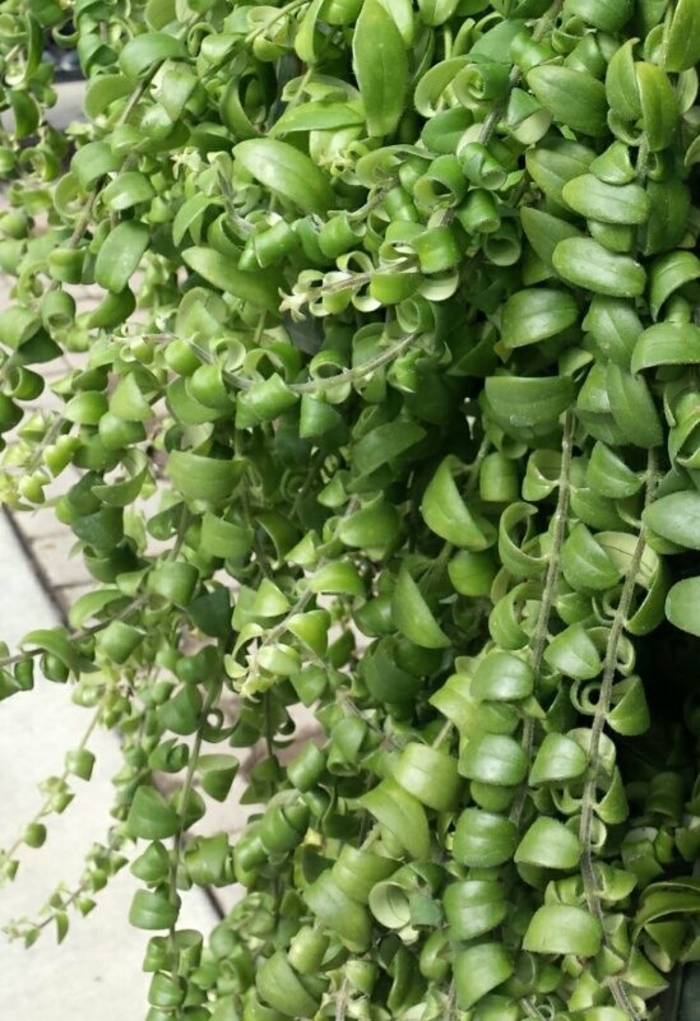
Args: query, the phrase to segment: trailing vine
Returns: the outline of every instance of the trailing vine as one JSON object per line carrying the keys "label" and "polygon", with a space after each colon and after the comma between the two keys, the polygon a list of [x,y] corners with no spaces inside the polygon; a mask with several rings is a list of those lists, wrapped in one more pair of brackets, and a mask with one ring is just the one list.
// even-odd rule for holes
{"label": "trailing vine", "polygon": [[[128,915],[145,934],[149,1021],[283,1021],[287,1018],[422,1021],[648,1021],[680,1017],[684,978],[698,957],[700,905],[699,703],[693,680],[700,626],[700,351],[697,164],[700,159],[699,0],[299,0],[261,5],[218,0],[3,1],[0,269],[14,278],[11,305],[0,312],[0,499],[13,514],[50,513],[72,534],[95,583],[56,628],[30,630],[18,649],[0,648],[0,699],[33,689],[35,672],[71,688],[71,698],[94,714],[85,739],[44,787],[45,801],[0,858],[2,880],[21,880],[23,855],[51,849],[49,815],[70,810],[73,777],[90,780],[94,728],[112,728],[123,743],[109,835],[90,849],[78,887],[50,892],[43,918],[8,921],[7,932],[29,945],[53,922],[60,940],[124,866],[141,882]],[[60,132],[50,125],[56,94],[44,49],[47,36],[78,54],[85,79],[85,119]],[[181,898],[191,887],[226,888],[240,883],[244,894],[210,934],[180,927]],[[239,837],[196,829],[213,798],[239,817],[232,782],[245,771],[247,824]],[[67,354],[73,367],[52,386],[55,410],[39,410],[45,367]],[[298,740],[299,711],[315,721],[312,738]],[[244,771],[239,750],[256,747],[262,755]],[[95,308],[80,303],[86,285],[101,295]]]}

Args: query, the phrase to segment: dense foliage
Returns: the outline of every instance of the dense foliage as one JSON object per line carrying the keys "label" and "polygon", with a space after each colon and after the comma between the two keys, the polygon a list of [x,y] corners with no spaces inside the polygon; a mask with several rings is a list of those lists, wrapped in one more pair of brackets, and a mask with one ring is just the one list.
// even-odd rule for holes
{"label": "dense foliage", "polygon": [[[293,0],[280,6],[217,0],[5,0],[0,6],[3,123],[0,156],[7,205],[0,218],[0,267],[16,277],[12,306],[0,312],[1,499],[15,512],[45,503],[74,536],[96,585],[72,607],[67,626],[32,632],[1,661],[0,698],[32,688],[35,666],[123,741],[111,832],[90,853],[80,889],[52,896],[45,918],[10,927],[30,944],[50,919],[63,938],[73,911],[89,912],[97,892],[126,863],[143,883],[129,910],[132,924],[150,932],[144,966],[152,974],[147,1021],[277,1021],[299,1018],[627,1021],[676,1016],[680,965],[700,957],[697,639],[700,634],[700,357],[698,232],[700,0]],[[65,775],[47,779],[45,805],[0,860],[5,879],[14,879],[23,853],[45,842],[47,815],[65,810],[94,763],[88,741],[67,755]],[[85,121],[62,133],[51,128],[52,66],[42,57],[47,36],[77,51],[86,80]],[[227,801],[241,749],[265,742],[243,798],[254,814],[241,839],[191,833],[212,799]],[[208,935],[177,927],[181,890],[237,883],[245,888],[239,906]],[[84,352],[82,366],[54,386],[62,411],[36,412],[43,367],[65,352]],[[319,733],[283,764],[297,705],[314,711]],[[76,312],[75,293],[94,282],[103,295],[96,309]],[[51,484],[71,464],[81,479],[58,498]]]}

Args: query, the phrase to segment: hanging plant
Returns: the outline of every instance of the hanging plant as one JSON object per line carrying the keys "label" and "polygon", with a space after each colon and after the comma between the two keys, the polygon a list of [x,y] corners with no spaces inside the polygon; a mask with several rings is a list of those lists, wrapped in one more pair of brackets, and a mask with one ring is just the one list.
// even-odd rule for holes
{"label": "hanging plant", "polygon": [[[152,975],[147,1021],[282,1021],[293,1018],[627,1021],[681,1017],[682,981],[700,946],[697,643],[700,632],[700,363],[698,210],[700,14],[699,0],[416,0],[308,0],[248,5],[216,0],[64,5],[55,0],[6,1],[0,43],[4,78],[0,162],[7,203],[0,220],[0,267],[15,277],[12,304],[0,314],[0,427],[3,439],[2,500],[15,514],[44,504],[73,535],[96,584],[72,606],[65,625],[29,632],[17,650],[1,649],[0,697],[32,689],[35,667],[121,737],[125,765],[116,777],[112,832],[91,853],[79,889],[50,897],[46,919],[9,925],[29,945],[53,919],[60,938],[113,874],[127,865],[141,883],[128,918],[149,937],[143,969]],[[89,780],[94,758],[87,739],[44,786],[46,802],[0,859],[6,881],[47,837],[47,816],[69,808],[75,776]],[[46,37],[78,53],[85,78],[85,121],[60,132],[51,127],[52,69],[42,56]],[[229,804],[241,750],[263,743],[242,800],[253,812],[242,836],[192,834],[212,799]],[[211,934],[179,927],[181,891],[236,883],[246,892]],[[53,385],[59,410],[36,411],[46,366],[68,351],[81,365]],[[314,715],[318,732],[285,756],[299,705]],[[72,465],[80,478],[58,497],[52,484]],[[75,303],[87,283],[102,295],[90,312]]]}

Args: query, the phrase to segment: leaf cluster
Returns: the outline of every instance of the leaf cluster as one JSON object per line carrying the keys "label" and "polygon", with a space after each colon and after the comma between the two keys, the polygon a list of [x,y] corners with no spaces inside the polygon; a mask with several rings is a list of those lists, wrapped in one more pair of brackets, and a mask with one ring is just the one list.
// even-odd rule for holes
{"label": "leaf cluster", "polygon": [[[91,852],[79,890],[52,895],[45,920],[12,928],[30,944],[50,918],[63,939],[72,907],[86,914],[99,890],[126,862],[142,884],[129,908],[130,923],[150,933],[143,969],[152,974],[147,1021],[279,1021],[303,1019],[514,1021],[638,1021],[676,1014],[679,970],[700,956],[698,703],[692,680],[700,625],[700,387],[698,211],[700,12],[699,0],[309,0],[254,5],[224,0],[87,1],[67,12],[60,0],[5,0],[0,48],[3,75],[0,168],[8,200],[0,219],[0,268],[15,277],[12,305],[0,313],[0,498],[15,512],[45,506],[73,535],[96,587],[72,606],[66,626],[29,632],[17,652],[2,648],[0,698],[33,688],[35,666],[94,714],[86,739],[45,787],[46,803],[0,860],[4,878],[15,878],[22,845],[38,848],[47,837],[43,817],[69,808],[72,777],[90,780],[92,727],[117,730],[124,746],[109,840]],[[86,81],[85,120],[60,133],[50,125],[56,94],[43,50],[47,34],[78,53]],[[181,898],[193,886],[228,888],[240,883],[242,900],[209,935],[178,927]],[[205,827],[212,799],[232,807],[241,779],[251,818],[238,838]],[[37,410],[46,367],[68,353],[75,367],[51,387],[55,410]],[[290,750],[300,710],[314,718],[314,736]],[[92,309],[79,303],[86,285],[100,293]],[[252,769],[240,769],[249,748],[263,749]]]}

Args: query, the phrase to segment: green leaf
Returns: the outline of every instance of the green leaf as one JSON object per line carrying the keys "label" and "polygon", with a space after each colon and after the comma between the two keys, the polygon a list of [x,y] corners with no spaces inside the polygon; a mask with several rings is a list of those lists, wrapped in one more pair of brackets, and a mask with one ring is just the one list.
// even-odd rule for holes
{"label": "green leaf", "polygon": [[611,729],[625,736],[636,736],[646,733],[651,724],[650,713],[642,681],[638,676],[633,675],[616,684],[613,689],[613,707],[607,715],[606,722]]}
{"label": "green leaf", "polygon": [[700,259],[692,252],[681,250],[668,253],[654,260],[650,272],[649,301],[653,319],[657,319],[662,307],[670,295],[692,281],[700,278]]}
{"label": "green leaf", "polygon": [[363,124],[365,119],[361,106],[358,101],[338,102],[311,101],[285,111],[272,127],[270,137],[299,132],[330,130]]}
{"label": "green leaf", "polygon": [[310,909],[325,926],[337,934],[344,945],[354,953],[364,953],[369,947],[372,931],[371,918],[367,907],[350,898],[337,884],[331,871],[327,870],[305,889],[304,898]]}
{"label": "green leaf", "polygon": [[644,61],[635,63],[635,72],[639,89],[642,114],[641,119],[644,127],[647,144],[651,152],[657,152],[667,148],[672,144],[677,130],[679,117],[678,106],[675,90],[665,72],[655,64]]}
{"label": "green leaf", "polygon": [[637,297],[643,294],[646,284],[646,273],[642,265],[628,256],[613,253],[592,239],[583,237],[565,239],[559,242],[553,254],[552,260],[555,271],[565,280],[576,286],[585,288],[595,294],[617,297]]}
{"label": "green leaf", "polygon": [[266,960],[256,969],[255,978],[256,987],[262,998],[276,1010],[282,1012],[285,1016],[308,1017],[315,1015],[319,1004],[309,993],[292,968],[285,953],[278,949],[272,956]]}
{"label": "green leaf", "polygon": [[425,435],[425,429],[416,422],[407,420],[397,420],[374,428],[360,439],[354,447],[354,465],[359,474],[369,474],[384,465],[391,462],[420,441]]}
{"label": "green leaf", "polygon": [[239,760],[231,754],[212,753],[204,755],[200,755],[197,761],[197,767],[202,788],[209,796],[220,802],[225,801],[239,768]]}
{"label": "green leaf", "polygon": [[153,840],[161,840],[176,834],[180,828],[181,822],[179,814],[171,807],[167,803],[160,793],[153,787],[142,785],[136,789],[127,820],[127,828],[131,837]]}
{"label": "green leaf", "polygon": [[508,908],[503,885],[497,881],[480,879],[448,884],[443,895],[443,905],[451,939],[458,941],[467,941],[491,931],[503,921],[508,912]]}
{"label": "green leaf", "polygon": [[137,928],[148,930],[161,930],[170,929],[176,922],[179,910],[178,904],[173,902],[166,894],[158,891],[137,890],[132,901],[128,918],[130,924]]}
{"label": "green leaf", "polygon": [[458,6],[460,6],[459,0],[418,0],[418,4],[421,18],[426,25],[437,26],[443,24],[451,18]]}
{"label": "green leaf", "polygon": [[232,460],[225,460],[206,457],[187,451],[171,451],[169,456],[168,467],[169,476],[174,486],[187,501],[202,501],[214,505],[221,505],[232,497],[243,470],[242,465]]}
{"label": "green leaf", "polygon": [[551,869],[570,870],[577,867],[581,854],[581,849],[577,833],[556,819],[546,816],[540,816],[531,825],[522,838],[514,854],[515,862]]}
{"label": "green leaf", "polygon": [[147,176],[137,171],[126,171],[118,175],[103,191],[102,198],[105,203],[112,211],[117,212],[151,200],[155,194],[155,190]]}
{"label": "green leaf", "polygon": [[393,133],[403,113],[405,97],[408,81],[408,60],[405,46],[397,25],[378,0],[365,0],[355,26],[352,45],[353,65],[363,102],[368,130],[371,136],[383,136]]}
{"label": "green leaf", "polygon": [[596,647],[585,628],[580,624],[573,624],[558,634],[551,640],[544,653],[544,659],[553,668],[566,676],[579,680],[590,680],[600,673],[602,666],[600,656]]}
{"label": "green leaf", "polygon": [[694,490],[688,490],[668,494],[651,503],[643,512],[643,523],[659,535],[685,548],[700,550],[700,493]]}
{"label": "green leaf", "polygon": [[430,856],[430,831],[424,809],[418,800],[406,791],[392,778],[384,780],[375,788],[358,799],[360,806],[368,810],[374,817],[411,856],[418,860],[427,860]]}
{"label": "green leaf", "polygon": [[169,59],[187,58],[187,53],[184,42],[180,38],[161,32],[147,32],[135,36],[129,40],[120,52],[119,65],[122,72],[132,83],[138,81],[153,65],[160,64]]}
{"label": "green leaf", "polygon": [[678,0],[673,13],[665,40],[665,44],[662,53],[663,64],[666,70],[672,72],[679,72],[692,69],[700,60],[700,11],[694,0]]}
{"label": "green leaf", "polygon": [[641,929],[670,915],[697,915],[700,911],[700,881],[694,877],[679,877],[672,880],[653,883],[646,887],[640,899],[635,918],[635,939]]}
{"label": "green leaf", "polygon": [[202,247],[191,247],[182,252],[183,261],[196,273],[209,283],[229,294],[274,313],[278,312],[280,303],[279,290],[283,280],[274,269],[268,269],[251,272],[240,270],[231,257],[227,256],[212,248]]}
{"label": "green leaf", "polygon": [[528,766],[527,754],[517,740],[507,735],[484,733],[469,740],[460,758],[459,771],[464,777],[487,784],[509,787],[517,786],[526,777]]}
{"label": "green leaf", "polygon": [[83,103],[85,112],[91,120],[95,120],[102,115],[106,115],[112,103],[129,95],[133,90],[134,86],[132,81],[123,74],[102,74],[90,80],[86,85],[85,94]]}
{"label": "green leaf", "polygon": [[534,288],[517,292],[506,300],[502,310],[501,335],[502,344],[507,348],[519,348],[557,335],[575,323],[578,318],[578,306],[574,296],[566,292],[549,288]]}
{"label": "green leaf", "polygon": [[496,650],[489,653],[479,664],[472,679],[471,694],[476,700],[492,700],[509,702],[522,700],[532,694],[535,680],[534,673],[530,665],[523,659],[504,651]]}
{"label": "green leaf", "polygon": [[495,534],[493,526],[479,514],[471,512],[459,492],[453,473],[461,467],[460,463],[455,457],[449,456],[442,461],[427,487],[421,503],[421,513],[425,522],[434,533],[458,547],[474,551],[481,551],[494,544]]}
{"label": "green leaf", "polygon": [[562,549],[561,558],[562,572],[568,583],[577,591],[603,591],[615,585],[619,579],[621,573],[607,554],[584,524],[578,523],[572,530]]}
{"label": "green leaf", "polygon": [[586,753],[579,743],[566,735],[554,732],[545,735],[543,742],[537,752],[530,771],[530,783],[534,786],[551,783],[558,785],[582,776],[586,770],[588,762]]}
{"label": "green leaf", "polygon": [[398,784],[424,804],[440,812],[452,811],[457,807],[462,782],[459,776],[457,760],[444,752],[412,741],[406,746],[394,767],[393,776]]}
{"label": "green leaf", "polygon": [[392,598],[392,616],[399,631],[418,646],[431,649],[446,648],[451,644],[448,637],[441,628],[427,604],[418,586],[404,565],[400,572]]}
{"label": "green leaf", "polygon": [[457,861],[469,867],[480,868],[490,868],[502,864],[511,859],[518,842],[518,830],[514,822],[505,816],[470,807],[464,810],[458,819],[455,831],[452,852]]}
{"label": "green leaf", "polygon": [[673,585],[667,596],[665,606],[665,614],[670,623],[681,630],[700,638],[700,576],[681,580]]}
{"label": "green leaf", "polygon": [[332,204],[332,193],[328,178],[308,156],[288,143],[270,138],[245,140],[232,148],[236,162],[273,194],[282,201],[296,207],[306,213],[325,215]]}
{"label": "green leaf", "polygon": [[120,293],[125,289],[131,277],[138,267],[149,243],[150,231],[146,225],[132,221],[126,221],[119,224],[109,233],[99,249],[95,264],[95,280],[101,286],[114,293]]}
{"label": "green leaf", "polygon": [[103,141],[94,141],[88,143],[77,151],[71,161],[71,172],[85,191],[89,189],[101,178],[111,172],[121,170],[121,160],[112,150],[108,143]]}
{"label": "green leaf", "polygon": [[560,65],[542,64],[530,70],[526,76],[528,84],[537,98],[557,122],[567,126],[575,132],[599,137],[605,134],[607,127],[606,114],[607,108],[605,86],[589,74]]}
{"label": "green leaf", "polygon": [[586,316],[583,321],[584,329],[590,331],[602,355],[623,368],[629,368],[632,353],[638,338],[644,329],[633,302],[617,297],[596,295],[591,302]]}
{"label": "green leaf", "polygon": [[643,484],[643,478],[626,465],[620,456],[608,446],[601,442],[596,442],[590,456],[586,474],[588,484],[595,492],[613,499],[624,499],[633,495],[638,492]]}
{"label": "green leaf", "polygon": [[515,970],[514,965],[506,948],[499,942],[477,944],[457,952],[454,963],[454,981],[458,1006],[463,1010],[468,1010],[495,988],[508,980]]}
{"label": "green leaf", "polygon": [[562,190],[562,195],[566,203],[575,211],[581,215],[604,223],[637,225],[644,223],[649,215],[649,199],[642,186],[635,183],[616,185],[605,183],[593,174],[589,173],[566,182]]}
{"label": "green leaf", "polygon": [[636,122],[642,113],[637,77],[635,71],[633,50],[637,39],[628,39],[616,50],[609,62],[606,74],[605,88],[608,102],[612,112],[623,121]]}
{"label": "green leaf", "polygon": [[651,394],[644,377],[633,375],[614,363],[610,363],[606,368],[606,385],[613,417],[629,443],[648,450],[663,443],[663,428]]}
{"label": "green leaf", "polygon": [[112,603],[125,600],[124,594],[117,587],[107,587],[88,592],[79,597],[71,606],[68,617],[71,627],[79,628],[88,620],[99,615],[104,608]]}
{"label": "green leaf", "polygon": [[528,437],[532,438],[549,434],[556,428],[559,418],[573,404],[574,392],[573,380],[568,376],[539,377],[493,376],[486,379],[485,386],[488,413],[505,432],[517,439]]}
{"label": "green leaf", "polygon": [[399,861],[369,851],[355,848],[349,844],[345,844],[332,868],[332,875],[337,885],[355,901],[370,904],[370,909],[374,912],[373,902],[371,895],[373,888],[393,874],[399,866]]}
{"label": "green leaf", "polygon": [[586,959],[595,956],[600,949],[603,937],[602,927],[599,920],[581,908],[563,904],[548,904],[538,909],[532,918],[523,939],[523,948],[534,953],[553,954],[572,954]]}

